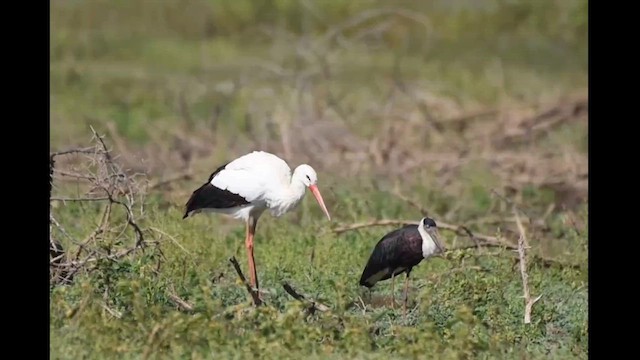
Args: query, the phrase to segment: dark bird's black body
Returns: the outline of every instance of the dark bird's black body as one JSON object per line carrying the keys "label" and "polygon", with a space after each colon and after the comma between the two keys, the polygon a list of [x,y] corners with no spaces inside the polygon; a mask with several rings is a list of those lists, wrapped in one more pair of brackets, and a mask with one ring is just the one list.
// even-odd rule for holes
{"label": "dark bird's black body", "polygon": [[413,267],[417,265],[423,260],[422,247],[422,239],[418,231],[418,225],[407,225],[399,229],[394,230],[384,236],[376,245],[365,267],[360,280],[360,285],[369,288],[373,287],[378,281],[383,281],[406,272],[410,272]]}
{"label": "dark bird's black body", "polygon": [[408,280],[412,269],[424,259],[445,250],[440,243],[436,223],[432,218],[423,217],[418,225],[407,225],[390,232],[380,239],[374,248],[362,273],[359,284],[370,289],[378,282],[392,278],[392,295],[394,278],[402,273],[406,274],[405,281],[405,299],[403,308],[406,315],[406,310],[408,287]]}
{"label": "dark bird's black body", "polygon": [[211,184],[211,180],[228,165],[228,163],[221,166],[211,174],[207,182],[194,191],[187,202],[183,219],[189,216],[191,212],[207,209],[227,209],[249,204],[249,203],[244,197],[226,190],[221,189]]}

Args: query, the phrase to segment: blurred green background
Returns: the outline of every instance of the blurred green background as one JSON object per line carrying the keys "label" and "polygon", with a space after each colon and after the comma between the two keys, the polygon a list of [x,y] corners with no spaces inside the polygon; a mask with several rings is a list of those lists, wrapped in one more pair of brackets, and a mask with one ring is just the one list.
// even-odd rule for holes
{"label": "blurred green background", "polygon": [[[145,128],[160,123],[205,122],[217,111],[220,126],[243,129],[247,102],[255,102],[254,93],[266,88],[278,92],[287,92],[304,76],[314,94],[328,88],[337,97],[375,96],[380,101],[388,87],[386,83],[396,75],[412,83],[461,102],[475,102],[487,105],[512,100],[531,102],[541,101],[587,85],[587,1],[513,1],[509,0],[399,1],[249,1],[243,0],[93,1],[53,1],[51,5],[51,69],[52,142],[55,147],[73,141],[87,132],[86,124],[113,121],[126,138],[139,142],[149,141]],[[356,115],[346,120],[354,124],[373,121]],[[229,92],[238,81],[243,84],[239,94]],[[183,116],[186,107],[190,117]]]}

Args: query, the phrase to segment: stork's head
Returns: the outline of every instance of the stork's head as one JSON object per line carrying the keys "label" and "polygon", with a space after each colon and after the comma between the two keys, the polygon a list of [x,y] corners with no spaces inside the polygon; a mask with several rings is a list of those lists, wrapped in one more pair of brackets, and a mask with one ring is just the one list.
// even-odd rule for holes
{"label": "stork's head", "polygon": [[323,211],[326,215],[329,220],[331,220],[330,215],[325,205],[321,194],[318,188],[317,183],[318,180],[316,171],[310,166],[306,164],[303,164],[298,166],[295,170],[293,175],[293,179],[296,180],[301,181],[304,186],[308,187],[316,199]]}
{"label": "stork's head", "polygon": [[432,240],[437,248],[438,252],[443,253],[445,250],[440,241],[440,236],[437,227],[436,222],[431,218],[427,217],[423,217],[420,222],[419,226],[423,228]]}

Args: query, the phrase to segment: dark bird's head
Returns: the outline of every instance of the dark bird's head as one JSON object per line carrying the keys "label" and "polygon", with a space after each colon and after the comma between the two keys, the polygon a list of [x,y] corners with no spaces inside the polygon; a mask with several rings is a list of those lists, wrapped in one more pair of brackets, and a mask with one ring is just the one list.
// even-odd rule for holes
{"label": "dark bird's head", "polygon": [[[419,227],[420,232],[423,237],[423,241],[432,240],[434,248],[430,253],[443,253],[445,250],[445,248],[440,241],[440,236],[437,227],[436,223],[433,219],[428,217],[423,217],[420,222]],[[425,245],[428,247],[432,244],[425,244],[422,248],[426,250]]]}

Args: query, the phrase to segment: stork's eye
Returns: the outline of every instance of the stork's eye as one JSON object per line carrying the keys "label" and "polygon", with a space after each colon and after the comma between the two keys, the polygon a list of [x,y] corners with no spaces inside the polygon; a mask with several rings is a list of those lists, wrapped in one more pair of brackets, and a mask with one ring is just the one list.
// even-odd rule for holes
{"label": "stork's eye", "polygon": [[305,175],[308,180],[311,181],[310,177],[308,176],[310,175]]}

